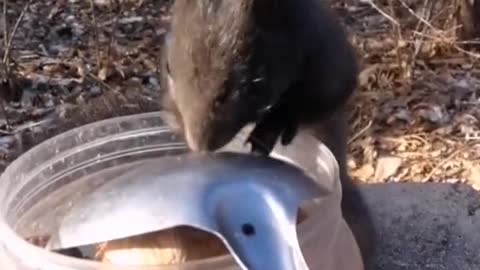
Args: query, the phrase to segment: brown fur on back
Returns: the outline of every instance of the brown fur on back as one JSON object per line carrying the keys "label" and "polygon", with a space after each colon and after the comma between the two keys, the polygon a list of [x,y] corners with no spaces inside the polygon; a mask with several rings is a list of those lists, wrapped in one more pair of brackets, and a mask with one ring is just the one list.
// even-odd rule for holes
{"label": "brown fur on back", "polygon": [[[173,74],[177,87],[191,87],[191,83],[194,82],[193,89],[186,91],[177,91],[181,93],[191,93],[192,98],[200,94],[205,97],[205,95],[220,95],[219,90],[223,89],[223,84],[227,79],[233,63],[245,60],[245,54],[248,54],[249,37],[252,29],[252,12],[253,0],[236,0],[232,1],[212,0],[177,0],[173,7],[172,31],[174,36],[182,36],[182,42],[175,42],[171,49],[172,58],[169,63],[177,73]],[[192,23],[181,23],[187,17]],[[178,98],[177,100],[189,100],[182,98]]]}

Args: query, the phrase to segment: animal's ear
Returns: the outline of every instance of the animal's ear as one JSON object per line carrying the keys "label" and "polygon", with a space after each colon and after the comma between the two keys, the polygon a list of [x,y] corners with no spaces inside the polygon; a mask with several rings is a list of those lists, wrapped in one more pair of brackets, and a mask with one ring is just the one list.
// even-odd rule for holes
{"label": "animal's ear", "polygon": [[254,1],[253,5],[253,9],[254,15],[256,22],[257,25],[263,28],[267,28],[272,27],[272,20],[275,15],[278,14],[276,11],[278,7],[278,0],[252,0]]}

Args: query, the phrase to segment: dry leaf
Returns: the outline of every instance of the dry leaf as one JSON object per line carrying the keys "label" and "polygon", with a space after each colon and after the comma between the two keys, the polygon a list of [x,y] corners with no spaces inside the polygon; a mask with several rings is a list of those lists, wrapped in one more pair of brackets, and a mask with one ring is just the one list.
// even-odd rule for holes
{"label": "dry leaf", "polygon": [[374,168],[370,165],[372,164],[366,164],[364,165],[358,169],[351,172],[351,174],[354,178],[358,178],[360,180],[364,182],[371,182],[372,177],[374,174]]}
{"label": "dry leaf", "polygon": [[102,67],[99,71],[97,76],[101,81],[105,81],[107,77],[108,73],[108,69],[105,65],[104,67]]}
{"label": "dry leaf", "polygon": [[359,86],[364,86],[368,85],[369,79],[370,81],[371,76],[374,76],[374,74],[378,69],[379,68],[378,65],[370,65],[362,70],[359,74],[358,76]]}
{"label": "dry leaf", "polygon": [[476,165],[471,167],[468,174],[468,181],[476,190],[480,190],[480,165]]}
{"label": "dry leaf", "polygon": [[377,182],[381,182],[396,174],[398,170],[402,164],[402,159],[398,157],[392,156],[382,156],[377,159],[377,163],[375,172],[374,181]]}

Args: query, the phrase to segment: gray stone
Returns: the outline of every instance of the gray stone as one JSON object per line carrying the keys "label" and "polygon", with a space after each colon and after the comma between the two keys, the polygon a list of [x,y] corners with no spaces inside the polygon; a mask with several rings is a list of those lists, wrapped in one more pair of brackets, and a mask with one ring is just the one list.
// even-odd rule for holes
{"label": "gray stone", "polygon": [[367,203],[371,206],[378,231],[379,242],[378,253],[372,266],[366,269],[384,270],[480,270],[480,194],[468,186],[456,184],[443,184],[431,183],[425,184],[405,183],[396,183],[394,184],[375,184],[362,186],[362,192],[366,195]]}

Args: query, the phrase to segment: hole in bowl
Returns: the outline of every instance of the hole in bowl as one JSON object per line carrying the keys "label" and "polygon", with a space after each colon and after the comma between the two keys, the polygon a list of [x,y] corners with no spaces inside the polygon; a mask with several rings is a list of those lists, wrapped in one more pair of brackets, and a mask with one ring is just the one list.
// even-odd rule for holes
{"label": "hole in bowl", "polygon": [[249,236],[254,236],[255,234],[255,227],[250,223],[246,223],[242,225],[242,233],[245,235],[251,237]]}

